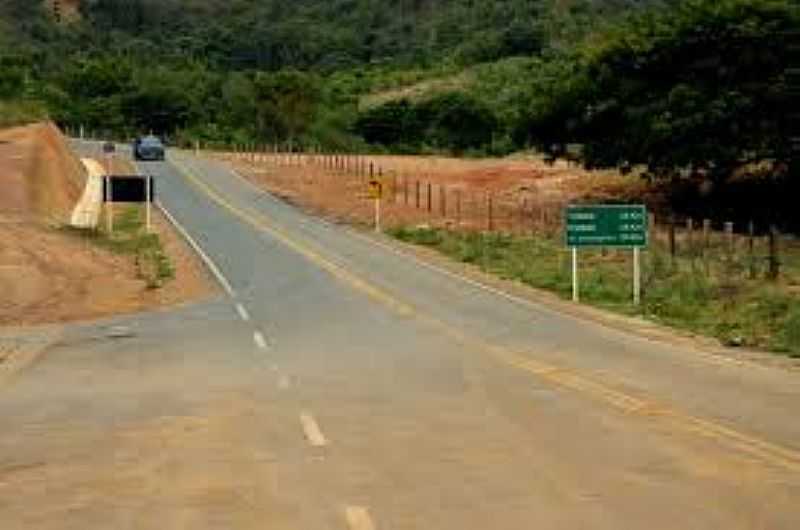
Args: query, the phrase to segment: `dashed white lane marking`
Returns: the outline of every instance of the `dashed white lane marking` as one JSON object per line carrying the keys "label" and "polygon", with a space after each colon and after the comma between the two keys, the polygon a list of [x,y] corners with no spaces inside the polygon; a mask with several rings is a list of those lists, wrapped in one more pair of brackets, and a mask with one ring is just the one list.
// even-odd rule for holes
{"label": "dashed white lane marking", "polygon": [[278,388],[281,390],[286,390],[290,387],[291,383],[290,379],[288,376],[284,375],[282,376],[281,376],[278,382]]}
{"label": "dashed white lane marking", "polygon": [[264,350],[268,349],[268,344],[264,336],[260,331],[255,331],[253,337],[256,344],[260,349]]}
{"label": "dashed white lane marking", "polygon": [[156,205],[169,221],[183,237],[200,257],[215,278],[225,291],[231,298],[235,297],[235,293],[230,283],[225,277],[217,266],[209,256],[205,253],[197,242],[191,237],[187,231],[171,214],[159,201],[155,201]]}
{"label": "dashed white lane marking", "polygon": [[300,415],[301,424],[305,435],[309,443],[314,447],[322,447],[327,446],[328,442],[316,421],[311,414],[305,412]]}
{"label": "dashed white lane marking", "polygon": [[375,530],[375,526],[367,508],[359,506],[347,506],[345,509],[345,518],[350,529],[351,530]]}
{"label": "dashed white lane marking", "polygon": [[238,303],[236,305],[236,309],[240,317],[243,321],[248,322],[250,321],[250,316],[248,312],[242,304]]}

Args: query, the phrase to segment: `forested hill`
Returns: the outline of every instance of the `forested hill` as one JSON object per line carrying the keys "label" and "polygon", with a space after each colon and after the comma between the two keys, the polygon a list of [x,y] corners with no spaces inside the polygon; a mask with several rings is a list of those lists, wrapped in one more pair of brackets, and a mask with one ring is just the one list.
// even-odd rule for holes
{"label": "forested hill", "polygon": [[[0,1],[0,125],[20,120],[14,116],[48,115],[65,126],[82,126],[122,137],[150,130],[176,141],[264,144],[282,143],[297,148],[502,155],[533,146],[553,156],[575,156],[589,167],[646,168],[645,176],[673,182],[698,175],[721,183],[752,170],[782,179],[800,173],[800,83],[800,15],[796,0],[83,0],[75,20],[58,22],[35,0]],[[365,94],[385,91],[370,106],[361,105]]]}
{"label": "forested hill", "polygon": [[[327,71],[367,64],[396,64],[426,66],[445,60],[466,64],[495,60],[506,56],[535,54],[549,46],[569,43],[588,28],[637,6],[662,3],[658,0],[81,0],[82,20],[68,27],[71,49],[96,48],[149,56],[180,56],[207,61],[221,68],[247,68],[273,70],[286,67],[311,68]],[[0,15],[21,30],[17,34],[40,43],[64,39],[41,17],[36,0],[5,0]]]}

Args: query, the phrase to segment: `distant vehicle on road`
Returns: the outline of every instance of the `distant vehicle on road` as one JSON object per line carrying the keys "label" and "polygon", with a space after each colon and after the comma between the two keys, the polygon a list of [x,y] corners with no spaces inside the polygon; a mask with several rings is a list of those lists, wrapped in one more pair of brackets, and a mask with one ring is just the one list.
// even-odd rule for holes
{"label": "distant vehicle on road", "polygon": [[136,139],[133,144],[133,157],[135,161],[144,160],[163,161],[165,158],[165,148],[160,139],[151,135],[149,136],[141,137]]}

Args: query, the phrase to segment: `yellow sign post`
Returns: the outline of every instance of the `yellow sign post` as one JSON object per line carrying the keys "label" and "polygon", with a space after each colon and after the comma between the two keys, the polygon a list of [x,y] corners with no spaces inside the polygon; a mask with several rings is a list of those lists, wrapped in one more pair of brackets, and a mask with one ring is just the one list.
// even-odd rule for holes
{"label": "yellow sign post", "polygon": [[381,232],[381,201],[383,193],[383,186],[380,181],[373,179],[368,184],[368,194],[370,198],[374,200],[375,208],[375,232]]}
{"label": "yellow sign post", "polygon": [[381,182],[373,179],[368,184],[368,194],[370,198],[375,199],[381,199],[383,192],[383,186]]}

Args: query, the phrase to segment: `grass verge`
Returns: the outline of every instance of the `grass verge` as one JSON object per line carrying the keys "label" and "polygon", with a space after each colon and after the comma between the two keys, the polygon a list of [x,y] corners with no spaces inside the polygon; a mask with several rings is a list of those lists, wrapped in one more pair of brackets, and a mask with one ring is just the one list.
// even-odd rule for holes
{"label": "grass verge", "polygon": [[[637,308],[632,302],[632,260],[630,251],[603,250],[582,251],[580,269],[582,302],[626,315],[639,316],[663,324],[702,335],[714,337],[727,346],[743,346],[773,351],[800,358],[800,296],[783,285],[743,276],[732,261],[712,271],[689,259],[673,260],[656,250],[643,252],[643,304]],[[464,233],[432,228],[398,228],[390,231],[390,235],[402,241],[432,248],[458,261],[471,264],[490,274],[556,293],[565,299],[571,297],[572,280],[570,255],[561,242],[545,238],[476,233]]]}
{"label": "grass verge", "polygon": [[148,289],[157,289],[163,286],[175,277],[175,270],[168,256],[163,248],[159,235],[154,233],[146,233],[143,208],[139,206],[130,206],[119,209],[114,216],[114,233],[109,233],[104,230],[91,231],[68,228],[71,232],[80,234],[98,246],[116,254],[129,256],[133,257],[137,270],[138,276],[145,281]]}

